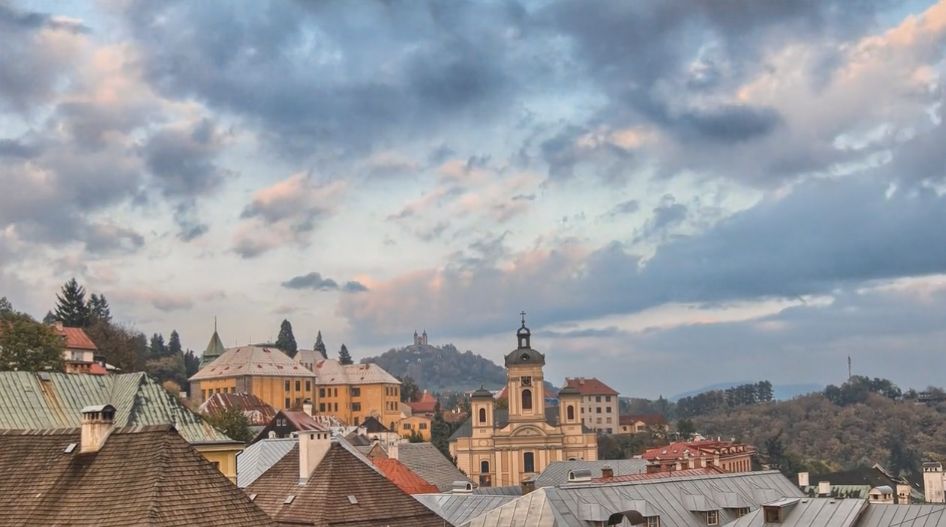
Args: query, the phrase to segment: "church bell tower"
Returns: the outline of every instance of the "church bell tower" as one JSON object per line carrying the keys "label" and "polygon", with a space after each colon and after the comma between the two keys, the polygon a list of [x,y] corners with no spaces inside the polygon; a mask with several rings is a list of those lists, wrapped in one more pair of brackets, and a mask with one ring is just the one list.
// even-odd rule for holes
{"label": "church bell tower", "polygon": [[505,356],[505,364],[507,371],[507,390],[509,413],[509,420],[514,421],[545,421],[544,410],[544,379],[543,368],[545,364],[545,356],[531,347],[531,333],[526,324],[524,310],[521,314],[521,326],[517,331],[517,348]]}

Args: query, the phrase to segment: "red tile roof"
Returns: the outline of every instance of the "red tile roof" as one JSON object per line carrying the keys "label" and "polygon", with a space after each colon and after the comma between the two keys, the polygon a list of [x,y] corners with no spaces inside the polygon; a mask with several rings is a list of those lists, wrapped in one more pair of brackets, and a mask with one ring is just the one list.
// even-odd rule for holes
{"label": "red tile roof", "polygon": [[715,475],[725,473],[721,470],[714,467],[687,469],[675,471],[638,474],[632,474],[617,476],[610,478],[595,478],[591,481],[598,483],[610,483],[651,480],[679,477],[710,475]]}
{"label": "red tile roof", "polygon": [[388,479],[395,483],[402,491],[408,494],[414,494],[437,493],[439,489],[419,476],[398,460],[390,458],[375,458],[372,461]]}
{"label": "red tile roof", "polygon": [[207,415],[215,415],[230,409],[237,409],[247,417],[251,426],[265,426],[276,416],[276,410],[253,394],[216,393],[200,405],[200,413]]}
{"label": "red tile roof", "polygon": [[435,411],[435,407],[437,403],[437,399],[431,394],[425,390],[419,401],[408,403],[411,408],[413,413],[432,413]]}
{"label": "red tile roof", "polygon": [[82,328],[76,327],[60,327],[54,324],[53,330],[64,338],[66,349],[77,349],[97,351],[98,349],[95,344]]}
{"label": "red tile roof", "polygon": [[697,457],[703,455],[712,455],[715,450],[733,447],[742,447],[744,450],[740,452],[730,452],[733,454],[750,454],[754,451],[753,447],[728,441],[708,440],[700,440],[702,441],[679,442],[675,442],[665,446],[653,448],[646,450],[642,457],[648,461],[671,460],[680,459],[684,457],[684,453],[688,451],[690,457]]}
{"label": "red tile roof", "polygon": [[330,428],[303,411],[287,411],[281,411],[294,426],[299,431],[309,430],[318,431],[326,431]]}
{"label": "red tile roof", "polygon": [[106,375],[109,373],[107,369],[98,362],[94,362],[89,366],[88,373],[94,375]]}
{"label": "red tile roof", "polygon": [[579,377],[577,378],[566,378],[566,386],[577,389],[583,395],[610,395],[617,396],[618,392],[601,381],[594,377],[590,378]]}

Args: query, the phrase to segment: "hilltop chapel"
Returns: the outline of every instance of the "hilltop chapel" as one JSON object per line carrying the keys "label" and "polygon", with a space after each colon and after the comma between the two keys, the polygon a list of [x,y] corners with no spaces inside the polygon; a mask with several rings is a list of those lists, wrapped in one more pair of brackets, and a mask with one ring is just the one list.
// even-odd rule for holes
{"label": "hilltop chapel", "polygon": [[553,461],[597,460],[597,442],[595,433],[582,425],[581,406],[581,394],[574,388],[564,387],[559,393],[559,407],[544,408],[545,392],[543,371],[545,356],[531,347],[531,333],[525,324],[525,313],[522,313],[522,325],[517,332],[517,348],[505,356],[507,375],[508,410],[498,409],[492,393],[482,388],[474,392],[471,399],[471,418],[454,433],[450,440],[450,452],[456,459],[458,467],[481,486],[497,486],[518,485],[532,480]]}

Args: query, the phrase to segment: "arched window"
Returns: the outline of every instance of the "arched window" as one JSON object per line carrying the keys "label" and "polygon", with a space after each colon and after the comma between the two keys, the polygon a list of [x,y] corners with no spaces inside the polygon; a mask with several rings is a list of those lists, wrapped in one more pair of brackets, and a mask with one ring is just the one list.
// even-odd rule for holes
{"label": "arched window", "polygon": [[522,401],[522,410],[530,410],[533,408],[532,391],[528,389],[523,390],[521,395]]}
{"label": "arched window", "polygon": [[570,421],[574,420],[575,416],[574,407],[570,405],[568,407],[567,405],[566,416],[567,420]]}
{"label": "arched window", "polygon": [[525,452],[523,455],[524,472],[529,473],[535,472],[534,456],[534,452]]}
{"label": "arched window", "polygon": [[489,461],[487,460],[482,460],[481,462],[480,469],[480,473],[483,474],[488,474],[489,472]]}
{"label": "arched window", "polygon": [[480,408],[479,411],[479,422],[481,423],[485,423],[487,422],[487,418],[486,409],[484,408]]}

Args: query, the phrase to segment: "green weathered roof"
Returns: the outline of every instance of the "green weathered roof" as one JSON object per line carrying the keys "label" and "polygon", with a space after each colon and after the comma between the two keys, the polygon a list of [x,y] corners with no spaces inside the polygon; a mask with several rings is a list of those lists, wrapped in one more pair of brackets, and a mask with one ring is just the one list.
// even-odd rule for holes
{"label": "green weathered roof", "polygon": [[172,424],[185,440],[192,444],[230,442],[234,441],[212,427],[144,373],[131,373],[102,376],[94,375],[39,372],[0,372],[0,429],[50,429],[79,427],[81,423],[80,409],[89,405],[110,404],[116,408],[115,425],[121,427]]}
{"label": "green weathered roof", "polygon": [[216,329],[215,330],[208,344],[201,357],[200,366],[202,368],[210,363],[224,353],[226,349],[221,340]]}

